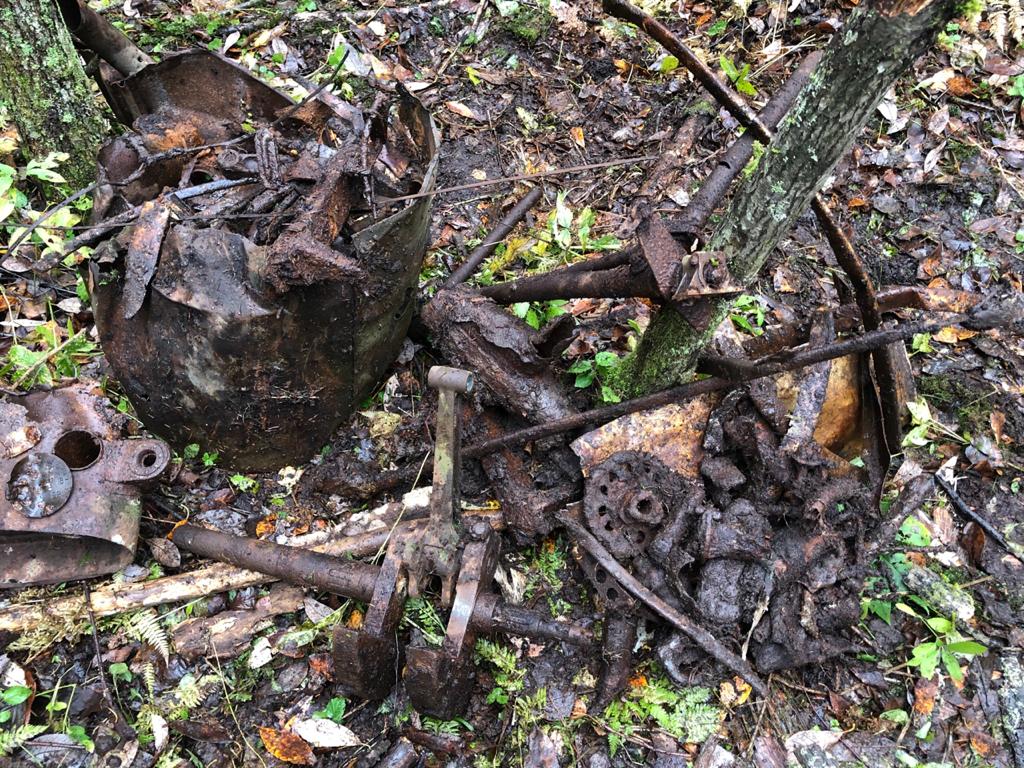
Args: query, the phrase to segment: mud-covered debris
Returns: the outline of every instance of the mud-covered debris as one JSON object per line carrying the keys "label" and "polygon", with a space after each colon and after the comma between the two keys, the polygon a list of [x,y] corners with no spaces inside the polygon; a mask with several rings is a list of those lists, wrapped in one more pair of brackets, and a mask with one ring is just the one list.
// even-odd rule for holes
{"label": "mud-covered debris", "polygon": [[208,51],[172,55],[110,85],[111,98],[132,130],[107,144],[99,153],[99,186],[93,217],[98,243],[88,273],[100,340],[113,370],[146,426],[180,448],[197,440],[237,470],[269,470],[309,459],[380,380],[397,355],[413,312],[413,296],[428,235],[429,196],[396,203],[391,199],[433,189],[438,139],[427,110],[400,87],[396,99],[365,115],[351,107],[338,111],[317,99],[298,105],[228,60]]}

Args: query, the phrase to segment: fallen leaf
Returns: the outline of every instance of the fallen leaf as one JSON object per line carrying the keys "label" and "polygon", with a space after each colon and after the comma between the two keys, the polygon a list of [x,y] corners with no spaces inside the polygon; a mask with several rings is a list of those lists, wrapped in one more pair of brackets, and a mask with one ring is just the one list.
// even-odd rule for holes
{"label": "fallen leaf", "polygon": [[446,108],[452,112],[462,117],[483,123],[483,118],[473,110],[461,102],[457,101],[446,101],[445,104]]}
{"label": "fallen leaf", "polygon": [[292,731],[315,748],[332,749],[360,746],[361,740],[348,728],[327,718],[313,718],[298,721],[292,724]]}
{"label": "fallen leaf", "polygon": [[977,335],[977,332],[968,330],[962,328],[950,326],[940,329],[937,333],[933,334],[933,340],[947,344],[956,344],[963,340],[972,338]]}
{"label": "fallen leaf", "polygon": [[997,410],[993,410],[990,414],[989,418],[990,424],[996,443],[1002,443],[1005,439],[1003,431],[1006,420],[1005,414]]}
{"label": "fallen leaf", "polygon": [[309,744],[296,734],[289,731],[280,731],[270,727],[260,726],[259,731],[261,739],[270,754],[277,759],[293,764],[310,765],[315,764],[316,759]]}
{"label": "fallen leaf", "polygon": [[962,76],[955,76],[946,83],[947,91],[951,94],[955,96],[961,97],[969,95],[973,92],[976,86],[973,81],[966,77]]}
{"label": "fallen leaf", "polygon": [[248,661],[248,666],[252,669],[258,669],[264,666],[272,660],[273,652],[269,639],[266,637],[261,637],[254,642]]}
{"label": "fallen leaf", "polygon": [[255,531],[257,538],[264,538],[275,533],[277,517],[276,512],[271,514],[266,516],[257,522]]}
{"label": "fallen leaf", "polygon": [[585,141],[584,132],[582,127],[574,127],[570,129],[570,136],[573,142],[582,149],[585,149]]}

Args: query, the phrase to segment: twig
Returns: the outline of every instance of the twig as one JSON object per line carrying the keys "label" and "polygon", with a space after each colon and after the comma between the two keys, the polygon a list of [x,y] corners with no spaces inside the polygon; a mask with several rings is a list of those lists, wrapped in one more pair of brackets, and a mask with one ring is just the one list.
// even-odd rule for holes
{"label": "twig", "polygon": [[573,166],[526,174],[520,174],[492,179],[428,191],[390,198],[379,198],[383,203],[390,203],[421,198],[435,195],[481,188],[503,184],[510,182],[526,181],[553,176],[565,175],[578,172],[601,169],[637,163],[658,161],[659,155],[645,155],[610,161]]}
{"label": "twig", "polygon": [[951,485],[939,473],[935,473],[936,482],[949,498],[955,511],[963,518],[978,525],[988,537],[1019,562],[1024,563],[1024,559],[1014,551],[1009,543],[997,529],[982,515],[969,507]]}
{"label": "twig", "polygon": [[84,600],[89,619],[98,673],[102,689],[109,706],[116,718],[115,728],[123,738],[133,737],[137,735],[135,729],[130,725],[120,704],[111,693],[106,674],[102,661],[102,654],[99,642],[96,619],[92,606],[91,591],[88,582],[84,582]]}
{"label": "twig", "polygon": [[566,528],[575,541],[585,550],[628,592],[685,634],[713,658],[744,679],[763,697],[768,697],[768,687],[748,663],[724,646],[717,638],[671,606],[643,585],[618,562],[583,525],[570,510],[559,516],[559,520]]}

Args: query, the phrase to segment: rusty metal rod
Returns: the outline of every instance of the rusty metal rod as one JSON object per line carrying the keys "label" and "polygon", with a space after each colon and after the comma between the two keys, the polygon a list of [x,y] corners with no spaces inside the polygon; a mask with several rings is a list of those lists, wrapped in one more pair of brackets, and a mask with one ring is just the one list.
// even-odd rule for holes
{"label": "rusty metal rod", "polygon": [[500,243],[508,236],[515,227],[539,201],[543,194],[543,188],[539,185],[532,189],[504,216],[485,238],[469,255],[466,259],[449,277],[442,285],[443,290],[464,282],[472,276],[485,259],[489,257]]}
{"label": "rusty metal rod", "polygon": [[152,59],[106,19],[88,6],[75,0],[56,0],[65,24],[71,34],[90,50],[116,69],[122,75],[129,76],[154,63]]}
{"label": "rusty metal rod", "polygon": [[[838,224],[820,196],[815,197],[812,206],[839,265],[850,280],[865,330],[870,332],[882,327],[882,314],[874,284],[852,243]],[[883,428],[884,441],[890,454],[898,452],[902,437],[902,410],[891,348],[874,349],[871,354],[878,386]]]}
{"label": "rusty metal rod", "polygon": [[767,685],[746,661],[727,648],[709,632],[667,603],[641,583],[615,559],[587,529],[572,511],[568,511],[558,517],[575,542],[591,555],[603,569],[634,597],[686,635],[714,659],[745,680],[764,698],[768,695]]}
{"label": "rusty metal rod", "polygon": [[[179,548],[207,558],[266,574],[288,582],[367,602],[372,599],[379,568],[365,563],[343,560],[337,557],[297,547],[290,547],[266,541],[236,536],[191,525],[181,525],[173,531],[172,540]],[[488,594],[477,600],[470,622],[472,629],[481,633],[499,632],[521,636],[580,644],[592,643],[593,633],[582,625],[566,622],[556,622],[537,612],[504,603],[496,595]]]}
{"label": "rusty metal rod", "polygon": [[665,26],[648,14],[624,0],[603,0],[602,5],[604,12],[638,26],[663,46],[669,53],[673,54],[686,69],[692,73],[696,80],[741,123],[754,129],[762,140],[770,139],[770,133],[757,116],[739,95],[728,86],[679,38]]}
{"label": "rusty metal rod", "polygon": [[[762,140],[752,131],[746,131],[725,150],[715,167],[702,183],[684,210],[668,219],[666,223],[671,232],[696,238],[703,229],[712,213],[721,202],[732,183],[747,165],[753,155],[755,143]],[[816,51],[805,57],[791,75],[773,95],[757,115],[764,125],[773,129],[781,122],[822,57],[822,52]]]}
{"label": "rusty metal rod", "polygon": [[662,297],[650,268],[644,262],[591,271],[570,271],[562,269],[483,287],[480,293],[500,304],[509,304],[525,301],[538,301],[554,299],[639,297],[660,300]]}

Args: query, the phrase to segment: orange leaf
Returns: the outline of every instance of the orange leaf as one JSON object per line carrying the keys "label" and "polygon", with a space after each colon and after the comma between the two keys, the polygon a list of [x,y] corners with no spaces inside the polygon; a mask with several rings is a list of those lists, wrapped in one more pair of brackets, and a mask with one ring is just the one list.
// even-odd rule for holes
{"label": "orange leaf", "polygon": [[355,608],[348,616],[345,623],[348,628],[358,630],[362,628],[364,616],[363,612]]}
{"label": "orange leaf", "polygon": [[941,329],[933,335],[933,339],[941,343],[950,344],[956,344],[961,341],[976,336],[977,332],[950,326]]}
{"label": "orange leaf", "polygon": [[261,739],[270,754],[277,759],[293,764],[308,765],[315,765],[316,759],[309,744],[297,735],[293,733],[279,730],[269,727],[260,726],[259,731]]}
{"label": "orange leaf", "polygon": [[570,129],[570,136],[574,143],[581,148],[585,148],[585,141],[584,132],[582,127],[574,127]]}
{"label": "orange leaf", "polygon": [[641,688],[647,686],[648,682],[645,676],[641,674],[638,674],[630,679],[629,682],[630,687],[635,688]]}
{"label": "orange leaf", "polygon": [[955,96],[961,97],[971,94],[975,88],[975,84],[969,78],[962,76],[955,76],[946,83],[947,91]]}
{"label": "orange leaf", "polygon": [[259,538],[263,538],[274,533],[276,529],[276,515],[272,514],[261,519],[257,522],[256,529],[256,536]]}
{"label": "orange leaf", "polygon": [[852,209],[855,208],[863,208],[869,205],[869,201],[862,197],[855,197],[850,199],[848,203],[848,207]]}
{"label": "orange leaf", "polygon": [[444,104],[449,110],[458,115],[479,122],[484,119],[473,110],[461,102],[455,101],[448,101]]}

